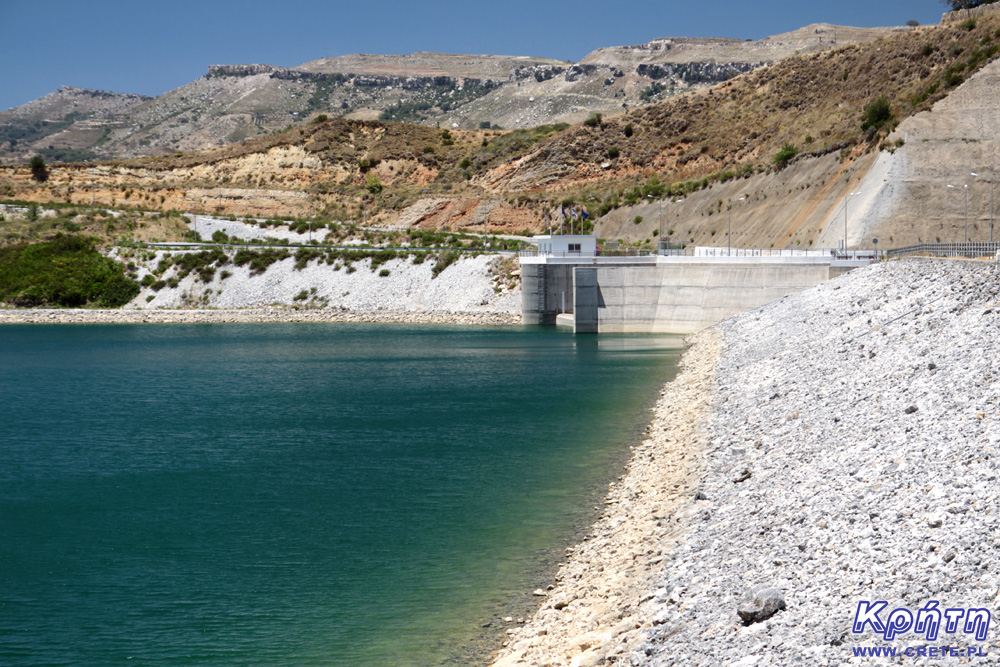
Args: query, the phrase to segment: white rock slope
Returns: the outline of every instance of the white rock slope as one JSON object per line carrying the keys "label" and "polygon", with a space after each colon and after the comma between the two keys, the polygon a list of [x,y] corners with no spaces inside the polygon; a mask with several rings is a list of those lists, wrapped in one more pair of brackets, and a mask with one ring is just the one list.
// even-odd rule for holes
{"label": "white rock slope", "polygon": [[[605,514],[564,565],[534,618],[511,635],[497,665],[613,665],[688,666],[1000,664],[1000,450],[1000,271],[991,263],[916,258],[871,266],[733,318],[693,337],[683,373],[665,388],[645,442],[635,450],[627,475],[611,489]],[[939,609],[986,609],[994,616],[986,640],[942,628],[934,641],[909,629],[890,642],[867,626],[861,635],[851,631],[861,601],[886,601],[883,620],[895,609],[917,610],[937,600]],[[737,613],[750,593],[772,588],[762,606],[775,615],[746,625]],[[855,648],[896,648],[898,658],[855,656]],[[939,657],[941,646],[963,651],[963,659]]]}
{"label": "white rock slope", "polygon": [[[1000,664],[1000,634],[993,627],[986,643],[960,632],[929,641],[909,631],[890,643],[870,631],[854,636],[851,626],[859,601],[888,601],[883,618],[898,607],[916,610],[935,599],[941,607],[997,609],[1000,586],[1000,541],[997,536],[1000,501],[1000,361],[995,351],[1000,338],[1000,275],[991,263],[915,259],[872,266],[722,323],[724,350],[716,370],[717,387],[700,491],[706,499],[691,502],[700,511],[663,569],[663,589],[676,592],[674,602],[661,596],[652,600],[658,624],[646,649],[631,654],[629,663],[660,665],[790,665],[890,664],[889,658],[854,658],[853,647],[951,645],[985,650],[991,657],[975,664]],[[735,613],[746,592],[766,585],[781,589],[788,607],[765,622],[744,626]],[[939,664],[928,656],[905,664]]]}

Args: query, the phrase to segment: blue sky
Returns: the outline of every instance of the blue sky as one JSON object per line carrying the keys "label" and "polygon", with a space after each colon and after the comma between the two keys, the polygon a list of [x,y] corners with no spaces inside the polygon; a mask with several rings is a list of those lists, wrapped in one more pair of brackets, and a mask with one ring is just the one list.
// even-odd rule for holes
{"label": "blue sky", "polygon": [[638,43],[669,36],[756,39],[819,22],[858,26],[902,25],[910,19],[935,25],[946,7],[938,0],[773,0],[765,2],[742,0],[648,0],[615,2],[584,0],[477,2],[473,0],[354,0],[236,1],[190,0],[0,0],[0,111],[22,104],[67,85],[119,92],[158,95],[203,76],[210,64],[261,63],[290,66],[324,57],[355,53],[407,53],[418,51],[539,56],[576,61],[598,47]]}

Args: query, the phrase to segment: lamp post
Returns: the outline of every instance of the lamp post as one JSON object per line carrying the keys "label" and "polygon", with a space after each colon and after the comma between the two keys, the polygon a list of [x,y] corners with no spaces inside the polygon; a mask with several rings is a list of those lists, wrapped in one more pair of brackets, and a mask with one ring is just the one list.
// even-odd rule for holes
{"label": "lamp post", "polygon": [[746,198],[745,196],[738,199],[730,199],[728,209],[728,223],[727,246],[727,255],[731,256],[731,232],[732,210],[733,203],[737,201],[742,201]]}
{"label": "lamp post", "polygon": [[[663,204],[662,197],[659,201],[658,216],[658,240],[662,240],[662,202]],[[655,198],[651,194],[646,197],[651,200]]]}
{"label": "lamp post", "polygon": [[[968,244],[968,184],[965,184],[963,187],[965,194],[964,200],[965,202],[965,238],[964,242]],[[958,189],[957,187],[949,184],[947,187],[953,189]]]}
{"label": "lamp post", "polygon": [[861,190],[850,193],[845,196],[844,205],[844,248],[843,248],[846,258],[847,248],[847,225],[848,219],[847,210],[847,206],[849,198],[858,195],[862,191]]}
{"label": "lamp post", "polygon": [[[990,243],[993,243],[994,212],[994,179],[992,175],[989,180],[991,187],[990,219]],[[978,178],[980,177],[977,173],[973,172],[971,175]]]}

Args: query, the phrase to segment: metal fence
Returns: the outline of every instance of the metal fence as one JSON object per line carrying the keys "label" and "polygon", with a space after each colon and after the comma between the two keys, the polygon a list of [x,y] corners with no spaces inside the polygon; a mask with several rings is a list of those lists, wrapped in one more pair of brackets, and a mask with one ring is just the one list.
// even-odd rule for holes
{"label": "metal fence", "polygon": [[540,253],[537,249],[519,250],[519,257],[523,257],[578,258],[580,259],[598,257],[649,257],[653,256],[654,252],[646,249],[601,249],[595,253],[583,252],[553,251]]}
{"label": "metal fence", "polygon": [[1000,249],[1000,243],[974,242],[967,243],[925,243],[891,249],[884,252],[887,257],[897,257],[917,255],[952,257],[979,258],[986,257],[993,258]]}

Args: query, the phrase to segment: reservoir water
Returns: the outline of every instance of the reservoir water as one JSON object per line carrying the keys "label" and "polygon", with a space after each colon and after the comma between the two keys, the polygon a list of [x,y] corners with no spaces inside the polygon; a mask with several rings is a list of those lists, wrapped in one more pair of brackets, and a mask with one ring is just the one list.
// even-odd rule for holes
{"label": "reservoir water", "polygon": [[678,338],[654,336],[577,336],[547,328],[270,324],[263,325],[7,326],[0,328],[0,665],[426,665],[467,663],[477,640],[503,630],[496,618],[552,573],[553,558],[578,535],[645,424],[658,387],[671,377],[680,352]]}

